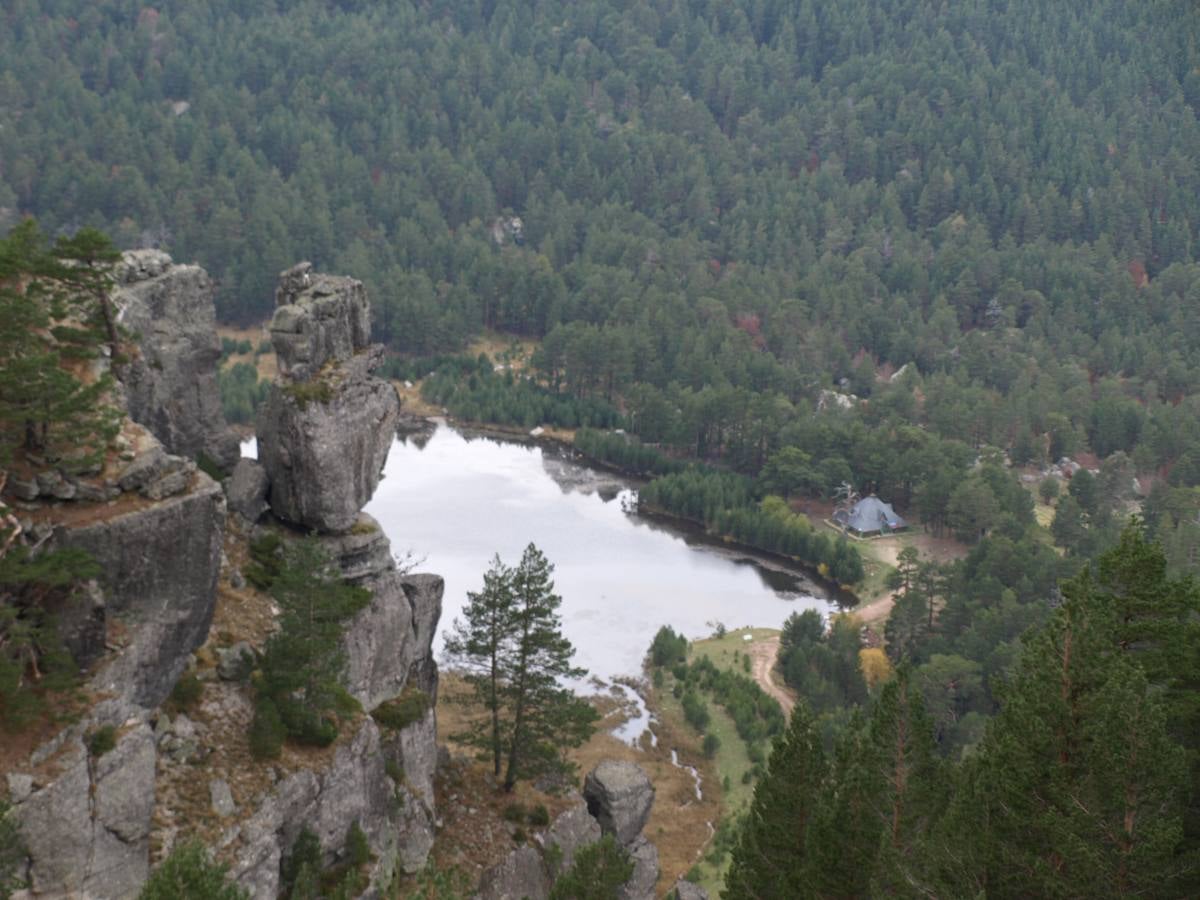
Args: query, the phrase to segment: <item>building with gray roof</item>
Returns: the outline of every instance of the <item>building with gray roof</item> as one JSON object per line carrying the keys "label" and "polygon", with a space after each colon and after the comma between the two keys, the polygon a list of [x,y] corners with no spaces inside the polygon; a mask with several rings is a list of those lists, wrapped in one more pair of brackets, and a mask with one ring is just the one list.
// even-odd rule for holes
{"label": "building with gray roof", "polygon": [[832,516],[833,521],[845,529],[860,535],[886,534],[907,528],[908,524],[902,517],[898,515],[890,504],[881,500],[875,496],[871,495],[859,501],[849,510],[836,510]]}

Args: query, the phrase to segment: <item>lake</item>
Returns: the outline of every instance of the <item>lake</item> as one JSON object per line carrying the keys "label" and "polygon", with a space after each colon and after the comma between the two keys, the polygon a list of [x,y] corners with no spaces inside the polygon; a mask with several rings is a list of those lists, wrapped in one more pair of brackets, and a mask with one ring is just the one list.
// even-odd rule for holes
{"label": "lake", "polygon": [[744,626],[779,627],[791,612],[814,608],[826,614],[838,608],[804,577],[705,541],[700,535],[627,512],[632,486],[629,481],[571,460],[569,450],[471,435],[440,424],[428,439],[398,439],[392,447],[381,483],[365,510],[379,521],[399,556],[410,550],[423,561],[418,570],[441,573],[447,585],[440,631],[444,634],[466,603],[466,592],[482,588],[482,575],[497,552],[506,564],[516,565],[526,544],[534,542],[554,565],[564,632],[578,650],[574,661],[602,680],[640,675],[643,658],[658,627],[668,624],[691,639],[709,636],[718,622],[731,629]]}

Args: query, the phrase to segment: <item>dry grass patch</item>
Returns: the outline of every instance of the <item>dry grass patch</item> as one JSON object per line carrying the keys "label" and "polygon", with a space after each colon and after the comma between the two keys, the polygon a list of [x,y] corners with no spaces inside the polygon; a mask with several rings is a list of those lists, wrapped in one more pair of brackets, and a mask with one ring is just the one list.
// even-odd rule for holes
{"label": "dry grass patch", "polygon": [[[699,860],[712,834],[709,823],[716,824],[721,813],[719,780],[711,763],[702,756],[697,738],[671,721],[661,721],[654,727],[659,737],[655,748],[644,734],[639,747],[634,747],[605,730],[598,730],[586,744],[569,752],[568,757],[578,768],[579,781],[603,759],[631,761],[644,768],[657,792],[645,833],[659,851],[661,873],[656,892],[662,895]],[[438,807],[446,825],[433,851],[438,868],[458,867],[475,880],[487,866],[496,864],[514,845],[502,819],[496,822],[496,813],[515,797],[528,806],[531,798],[542,797],[552,817],[569,805],[565,798],[549,798],[520,783],[513,795],[503,794],[485,763],[462,760],[455,768],[457,783],[439,786]],[[442,672],[437,709],[439,737],[455,752],[470,756],[476,751],[458,744],[450,737],[487,713],[469,697],[469,688],[457,673]],[[632,701],[612,693],[592,697],[604,728],[615,728],[623,722]],[[698,801],[691,773],[671,763],[671,748],[677,749],[681,764],[694,765],[701,771],[704,797]],[[459,807],[468,802],[475,810],[474,815],[462,815]]]}

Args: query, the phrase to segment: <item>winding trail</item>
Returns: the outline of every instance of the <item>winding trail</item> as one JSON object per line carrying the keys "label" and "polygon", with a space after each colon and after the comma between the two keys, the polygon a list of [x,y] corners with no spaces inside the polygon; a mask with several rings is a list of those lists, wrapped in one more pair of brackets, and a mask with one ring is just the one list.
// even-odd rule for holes
{"label": "winding trail", "polygon": [[752,662],[752,670],[753,678],[763,690],[779,702],[786,716],[790,716],[795,700],[790,691],[775,681],[773,675],[780,648],[780,639],[778,635],[753,642],[748,649]]}

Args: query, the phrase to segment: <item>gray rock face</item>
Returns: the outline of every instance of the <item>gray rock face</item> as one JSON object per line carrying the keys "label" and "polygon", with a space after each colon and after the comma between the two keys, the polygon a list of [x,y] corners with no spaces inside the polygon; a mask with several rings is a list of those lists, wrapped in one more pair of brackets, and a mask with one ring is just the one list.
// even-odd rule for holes
{"label": "gray rock face", "polygon": [[127,251],[116,270],[117,287],[114,297],[123,325],[139,337],[140,355],[121,370],[131,418],[149,428],[171,453],[192,457],[204,453],[224,467],[232,466],[239,456],[237,436],[227,428],[221,409],[217,375],[220,347],[216,334],[212,283],[204,269],[193,265],[175,265],[167,254],[154,250]]}
{"label": "gray rock face", "polygon": [[332,764],[324,772],[299,771],[282,780],[249,820],[241,824],[232,875],[254,897],[275,897],[278,891],[280,858],[290,850],[302,827],[312,829],[328,852],[326,863],[333,863],[334,852],[342,847],[350,824],[357,821],[367,836],[377,858],[371,869],[372,884],[387,883],[397,866],[413,872],[423,865],[433,841],[433,817],[420,798],[403,786],[398,787],[386,773],[379,728],[368,718],[350,741],[338,747]]}
{"label": "gray rock face", "polygon": [[612,834],[625,849],[631,848],[645,826],[656,792],[645,772],[636,764],[605,759],[586,777],[583,791],[589,813],[596,818],[605,834]]}
{"label": "gray rock face", "polygon": [[586,804],[581,802],[576,806],[560,814],[554,821],[545,837],[544,843],[547,848],[557,846],[562,853],[560,871],[565,871],[570,868],[579,849],[600,840],[602,833],[599,823],[589,814]]}
{"label": "gray rock face", "polygon": [[390,737],[385,738],[387,758],[397,763],[404,773],[404,780],[407,785],[430,811],[435,808],[434,781],[438,761],[436,746],[436,711],[431,707],[424,717]]}
{"label": "gray rock face", "polygon": [[709,895],[705,890],[689,881],[681,879],[673,887],[673,895],[667,895],[675,900],[709,900]]}
{"label": "gray rock face", "polygon": [[[657,848],[641,833],[654,798],[654,789],[644,771],[634,764],[607,760],[600,763],[585,779],[584,802],[560,814],[539,842],[548,850],[556,845],[562,854],[557,872],[565,872],[574,863],[579,850],[596,842],[605,834],[612,834],[629,855],[634,865],[633,872],[618,894],[619,900],[653,900],[655,886],[660,873]],[[513,852],[500,864],[486,871],[481,880],[477,897],[486,900],[527,897],[531,900],[546,900],[553,880],[544,856],[526,847]]]}
{"label": "gray rock face", "polygon": [[393,386],[370,375],[383,356],[377,347],[339,364],[334,371],[320,376],[328,389],[327,399],[300,400],[292,387],[273,384],[258,417],[259,456],[271,482],[270,507],[279,518],[325,532],[346,532],[356,523],[360,509],[368,502],[377,485],[392,442],[400,405]]}
{"label": "gray rock face", "polygon": [[236,513],[251,524],[255,523],[268,508],[267,499],[269,488],[269,480],[265,470],[257,460],[242,457],[236,464],[230,477],[225,482],[226,497],[230,511]]}
{"label": "gray rock face", "polygon": [[33,777],[27,774],[17,773],[8,773],[6,777],[10,801],[15,804],[24,802],[33,793]]}
{"label": "gray rock face", "polygon": [[314,273],[311,263],[303,262],[281,274],[275,297],[276,309],[270,325],[271,336],[281,374],[296,380],[306,380],[318,372],[325,363],[331,360],[344,362],[368,346],[370,334],[370,310],[363,283],[352,278]]}
{"label": "gray rock face", "polygon": [[[88,552],[102,565],[99,579],[107,601],[100,612],[106,623],[121,621],[129,644],[93,677],[93,686],[148,708],[161,704],[186,666],[188,655],[205,641],[214,612],[225,508],[220,486],[198,471],[191,490],[152,505],[83,526],[57,529],[53,540],[56,546],[77,548]],[[81,619],[62,621],[66,632],[79,628]],[[97,612],[92,604],[77,616],[94,617]]]}
{"label": "gray rock face", "polygon": [[634,864],[634,869],[629,879],[622,888],[619,896],[621,900],[655,900],[654,887],[660,873],[657,848],[643,836],[639,836],[629,850],[631,860]]}
{"label": "gray rock face", "polygon": [[540,854],[531,847],[522,847],[510,854],[503,862],[484,873],[480,884],[478,897],[482,900],[545,900],[549,896],[550,884]]}
{"label": "gray rock face", "polygon": [[211,803],[214,813],[223,818],[230,816],[235,812],[236,808],[228,782],[222,779],[214,779],[209,785]]}
{"label": "gray rock face", "polygon": [[90,757],[77,734],[67,742],[61,756],[61,774],[52,783],[33,793],[15,809],[25,847],[31,859],[29,876],[34,896],[134,897],[149,871],[149,836],[155,796],[155,752],[153,732],[144,722],[120,734],[114,749],[98,758]]}
{"label": "gray rock face", "polygon": [[217,666],[218,678],[229,681],[235,681],[245,678],[253,668],[254,662],[254,654],[251,645],[244,640],[226,648],[219,648],[217,652],[218,662]]}
{"label": "gray rock face", "polygon": [[321,543],[330,556],[338,561],[344,578],[352,583],[361,584],[374,577],[395,569],[395,562],[392,553],[390,542],[377,521],[366,513],[360,513],[351,531],[342,534],[326,535],[320,538]]}

